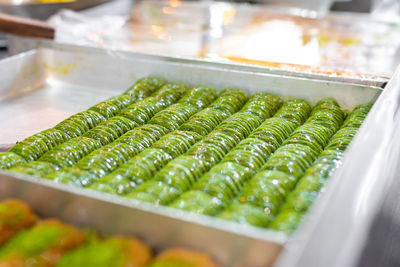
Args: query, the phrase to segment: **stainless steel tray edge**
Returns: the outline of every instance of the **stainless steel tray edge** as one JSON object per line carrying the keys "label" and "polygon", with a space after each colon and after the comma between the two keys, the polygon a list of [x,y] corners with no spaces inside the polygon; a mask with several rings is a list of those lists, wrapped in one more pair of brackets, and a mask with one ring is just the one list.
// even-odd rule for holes
{"label": "stainless steel tray edge", "polygon": [[111,234],[136,235],[156,249],[163,249],[173,246],[183,246],[203,251],[208,253],[224,266],[269,266],[277,256],[287,239],[286,235],[269,230],[241,225],[206,216],[192,214],[161,206],[157,206],[108,194],[100,193],[92,190],[72,187],[28,176],[15,174],[0,170],[0,198],[16,198],[26,201],[41,217],[55,217],[78,226],[95,228],[104,233]]}
{"label": "stainless steel tray edge", "polygon": [[[347,83],[283,76],[262,72],[253,72],[249,69],[242,69],[232,66],[181,59],[124,52],[116,52],[78,47],[60,46],[61,47],[43,48],[21,54],[0,62],[0,93],[9,92],[17,102],[19,95],[29,92],[31,96],[40,91],[50,89],[49,97],[55,92],[66,90],[71,94],[76,93],[62,84],[80,84],[78,89],[93,88],[86,95],[95,92],[102,93],[104,89],[117,88],[122,91],[138,77],[151,74],[158,74],[174,80],[183,76],[182,80],[192,85],[203,82],[208,85],[219,87],[227,85],[243,87],[253,93],[261,88],[283,95],[303,96],[315,103],[319,99],[333,94],[346,107],[350,108],[357,104],[376,100],[381,92],[382,88]],[[132,233],[142,237],[151,244],[159,248],[171,245],[184,245],[203,250],[216,257],[218,261],[226,266],[269,266],[278,254],[288,237],[267,230],[244,226],[203,216],[197,216],[163,207],[156,208],[152,205],[126,200],[121,198],[84,189],[79,189],[25,176],[16,175],[0,171],[0,198],[17,197],[26,200],[43,216],[56,216],[79,225],[90,225],[105,232]],[[0,124],[8,114],[1,115],[0,103]],[[45,88],[29,87],[32,83]],[[65,65],[73,67],[65,72]],[[0,142],[4,138],[0,130]],[[84,102],[89,105],[93,98]],[[10,128],[3,123],[4,130]],[[27,120],[27,127],[32,127]]]}
{"label": "stainless steel tray edge", "polygon": [[319,80],[354,84],[370,86],[384,88],[389,79],[389,78],[377,76],[376,78],[366,77],[352,77],[333,75],[314,73],[292,70],[288,70],[264,66],[260,66],[242,63],[214,61],[210,59],[188,58],[190,57],[171,56],[152,54],[107,48],[89,47],[85,47],[76,45],[59,43],[41,39],[11,36],[10,41],[17,48],[13,53],[19,53],[31,49],[48,47],[46,48],[69,49],[75,49],[78,51],[97,51],[102,50],[117,56],[126,56],[129,54],[136,57],[142,56],[148,58],[162,58],[169,61],[174,61],[178,62],[182,60],[187,62],[189,61],[199,65],[212,65],[224,68],[246,70],[252,72],[267,73],[282,76],[289,76],[314,80]]}
{"label": "stainless steel tray edge", "polygon": [[[106,66],[104,67],[113,74],[118,75],[123,72],[125,67],[129,66],[129,61],[137,61],[140,63],[153,63],[152,73],[169,77],[176,80],[180,80],[194,86],[200,84],[205,84],[219,88],[230,86],[236,86],[247,90],[252,93],[265,88],[267,91],[281,95],[290,95],[296,97],[303,97],[315,103],[317,99],[313,99],[310,95],[317,93],[319,99],[330,95],[338,99],[339,102],[347,109],[353,102],[363,103],[367,102],[373,92],[377,92],[373,102],[377,99],[382,90],[381,86],[376,86],[338,81],[315,78],[298,77],[294,75],[284,75],[273,72],[271,73],[265,69],[252,66],[243,67],[238,65],[212,62],[200,60],[161,56],[111,50],[107,50],[74,46],[56,45],[51,48],[42,48],[38,51],[59,51],[59,58],[66,62],[70,60],[73,62],[79,61],[91,67],[96,64],[102,64],[103,60],[108,60],[118,62],[122,65],[117,69]],[[55,76],[58,79],[62,80],[66,77],[54,72],[50,74]],[[148,70],[144,66],[144,70],[139,70],[147,76]],[[201,76],[205,74],[210,75],[211,78],[207,79]],[[69,53],[78,55],[71,60]],[[82,71],[77,63],[77,71]],[[170,66],[176,69],[170,70],[167,66]],[[353,94],[356,94],[358,99],[354,99]],[[178,68],[180,73],[174,73]],[[66,55],[61,55],[64,51]],[[160,67],[159,64],[166,65]],[[215,72],[220,72],[216,76]],[[249,76],[253,76],[250,81]],[[331,89],[335,86],[335,90]],[[219,77],[218,82],[216,77]]]}

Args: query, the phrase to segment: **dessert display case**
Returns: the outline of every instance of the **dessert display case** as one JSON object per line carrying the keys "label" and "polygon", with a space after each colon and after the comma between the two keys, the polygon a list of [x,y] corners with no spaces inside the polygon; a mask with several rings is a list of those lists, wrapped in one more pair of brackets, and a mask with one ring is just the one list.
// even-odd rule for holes
{"label": "dessert display case", "polygon": [[[53,126],[60,121],[107,98],[123,92],[139,78],[150,75],[157,75],[173,81],[181,81],[192,87],[202,83],[220,90],[226,87],[235,87],[243,89],[252,94],[263,91],[281,96],[286,100],[288,96],[305,99],[314,105],[320,100],[327,97],[334,97],[342,108],[351,110],[357,105],[377,102],[372,109],[350,149],[345,154],[343,164],[332,177],[333,183],[348,183],[339,174],[355,172],[354,168],[349,163],[353,157],[359,157],[364,145],[375,142],[365,138],[366,132],[370,131],[385,108],[384,98],[385,92],[378,82],[374,85],[358,83],[343,78],[339,81],[311,74],[306,77],[293,73],[273,72],[259,67],[150,55],[119,51],[105,51],[101,49],[52,44],[43,45],[39,48],[6,59],[0,62],[1,75],[0,102],[0,121],[3,129],[0,133],[1,147],[4,152],[14,143],[42,130]],[[271,266],[285,247],[293,241],[293,237],[281,232],[237,223],[108,194],[5,171],[1,171],[0,188],[0,198],[12,197],[21,199],[30,204],[39,215],[46,217],[56,217],[76,225],[93,227],[102,232],[116,234],[135,234],[153,247],[163,249],[168,246],[183,246],[207,252],[222,266]],[[324,210],[312,208],[305,221],[295,233],[295,237],[303,232],[304,225],[313,225],[315,217],[321,216]],[[335,189],[328,182],[325,195],[335,195]],[[388,127],[383,123],[382,132],[386,131]],[[364,138],[365,143],[360,145],[359,138]],[[316,198],[317,207],[321,198]]]}

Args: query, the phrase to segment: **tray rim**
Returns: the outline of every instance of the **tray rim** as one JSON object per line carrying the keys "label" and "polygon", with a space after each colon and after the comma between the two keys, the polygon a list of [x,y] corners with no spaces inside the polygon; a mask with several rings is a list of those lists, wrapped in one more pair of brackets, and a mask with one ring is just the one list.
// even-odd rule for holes
{"label": "tray rim", "polygon": [[173,219],[196,224],[201,226],[214,228],[214,229],[232,234],[268,242],[283,246],[287,242],[289,237],[287,234],[264,228],[247,225],[243,225],[233,222],[206,215],[195,214],[177,209],[145,202],[120,196],[115,195],[108,193],[100,192],[87,188],[76,187],[71,185],[63,184],[29,175],[9,172],[9,171],[0,169],[0,177],[3,178],[5,177],[45,187],[50,189],[50,190],[61,191],[71,194],[89,198],[97,201],[101,201],[133,209],[137,209],[141,211],[167,217]]}
{"label": "tray rim", "polygon": [[[291,236],[268,229],[244,225],[204,215],[195,215],[188,212],[162,206],[158,206],[155,212],[156,205],[143,202],[92,190],[84,188],[80,188],[51,181],[47,181],[42,178],[36,178],[32,176],[16,174],[6,171],[0,170],[0,177],[7,177],[19,181],[46,187],[52,190],[59,190],[71,194],[89,198],[98,201],[104,201],[112,204],[126,207],[166,217],[184,222],[187,222],[225,232],[245,238],[254,239],[267,242],[282,247],[293,237]],[[181,63],[193,65],[199,65],[204,68],[212,68],[227,71],[231,70],[236,72],[251,73],[252,67],[244,70],[235,66],[231,68],[232,64],[228,64],[211,62],[205,62],[201,60],[196,60],[181,58],[152,55],[137,53],[114,51],[118,53],[126,54],[132,58]],[[44,49],[61,51],[65,50],[72,53],[75,51],[98,54],[104,53],[104,49],[89,49],[85,47],[60,45],[62,46],[42,47],[19,54],[4,60],[6,62],[21,57],[21,58],[34,55]],[[295,77],[268,73],[267,71],[253,73],[260,75],[267,75],[275,77],[284,77],[297,80],[305,80],[340,85],[348,85],[349,83],[316,79],[309,79],[302,77]],[[383,92],[382,88],[373,86],[354,84],[355,87],[366,88],[375,88],[377,94]]]}
{"label": "tray rim", "polygon": [[234,62],[228,62],[214,61],[211,59],[192,57],[178,56],[170,56],[153,53],[147,53],[118,49],[113,49],[98,47],[85,46],[72,44],[58,43],[54,41],[35,38],[11,36],[17,41],[20,40],[25,41],[32,47],[29,49],[12,56],[20,55],[33,50],[48,49],[54,49],[92,53],[97,53],[106,52],[118,56],[122,56],[158,60],[162,60],[170,62],[195,64],[202,66],[216,67],[222,69],[238,70],[250,72],[263,73],[271,75],[281,76],[307,80],[313,80],[331,82],[342,84],[351,84],[384,89],[391,77],[378,76],[383,80],[354,77],[345,77],[339,76],[305,72],[294,70],[285,70],[285,69]]}

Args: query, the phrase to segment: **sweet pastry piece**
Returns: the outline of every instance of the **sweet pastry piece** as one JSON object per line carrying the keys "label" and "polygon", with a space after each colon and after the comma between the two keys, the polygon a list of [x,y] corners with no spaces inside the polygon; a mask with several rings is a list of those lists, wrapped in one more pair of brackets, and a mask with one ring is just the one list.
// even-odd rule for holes
{"label": "sweet pastry piece", "polygon": [[9,151],[17,154],[22,157],[26,161],[32,161],[36,160],[45,153],[62,143],[72,138],[70,136],[59,130],[55,129],[48,129],[25,139],[23,141],[19,142],[14,146]]}
{"label": "sweet pastry piece", "polygon": [[124,109],[134,102],[135,102],[133,98],[129,95],[127,95],[123,94],[106,100],[99,103],[88,109],[91,110],[95,111],[98,113],[102,115],[107,119],[117,115],[118,114]]}
{"label": "sweet pastry piece", "polygon": [[57,146],[53,149],[47,152],[39,158],[39,161],[49,162],[61,168],[65,168],[73,166],[82,158],[95,150],[99,149],[102,145],[100,141],[91,138],[85,137],[77,137]]}
{"label": "sweet pastry piece", "polygon": [[62,254],[70,250],[74,249],[83,244],[85,235],[74,227],[64,224],[57,220],[52,219],[42,221],[30,229],[22,230],[7,242],[0,248],[0,265],[5,266],[54,266],[58,261]]}
{"label": "sweet pastry piece", "polygon": [[11,238],[15,235],[22,230],[32,226],[37,222],[37,218],[29,206],[18,200],[11,199],[0,202],[0,245],[2,245]]}
{"label": "sweet pastry piece", "polygon": [[167,82],[166,80],[160,77],[154,76],[149,76],[137,80],[133,86],[124,92],[124,94],[131,96],[134,101],[139,101],[144,99],[152,94],[158,89],[165,85]]}
{"label": "sweet pastry piece", "polygon": [[229,117],[230,113],[228,112],[213,108],[206,108],[193,116],[179,128],[181,130],[195,132],[203,136],[207,135],[219,125],[223,121]]}
{"label": "sweet pastry piece", "polygon": [[138,240],[133,238],[125,238],[115,237],[102,240],[97,240],[92,242],[72,251],[63,254],[56,266],[57,267],[68,267],[72,266],[77,267],[107,267],[111,266],[116,267],[147,267],[152,258],[152,253],[149,247]]}
{"label": "sweet pastry piece", "polygon": [[34,161],[19,165],[9,169],[9,171],[37,177],[44,177],[53,172],[57,171],[59,168],[58,166],[48,162],[37,161]]}
{"label": "sweet pastry piece", "polygon": [[149,266],[152,267],[217,267],[217,265],[213,263],[211,259],[205,254],[184,249],[177,248],[175,249],[170,249],[165,251],[158,255],[155,259]]}
{"label": "sweet pastry piece", "polygon": [[13,152],[3,152],[1,153],[0,154],[0,169],[8,169],[14,166],[26,163],[26,160],[21,156]]}
{"label": "sweet pastry piece", "polygon": [[100,113],[94,110],[89,109],[89,110],[84,111],[73,115],[56,125],[54,128],[59,130],[63,132],[72,138],[77,137],[82,135],[89,130],[95,127],[107,119],[107,118]]}

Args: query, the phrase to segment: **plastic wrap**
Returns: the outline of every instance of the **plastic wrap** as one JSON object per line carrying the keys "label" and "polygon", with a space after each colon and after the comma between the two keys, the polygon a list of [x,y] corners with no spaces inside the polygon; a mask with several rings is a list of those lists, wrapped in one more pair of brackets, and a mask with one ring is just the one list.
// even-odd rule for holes
{"label": "plastic wrap", "polygon": [[102,16],[101,19],[80,14],[70,10],[63,10],[57,14],[59,15],[54,16],[50,19],[50,23],[56,27],[56,41],[62,43],[73,43],[78,45],[93,46],[102,46],[102,44],[107,44],[108,48],[113,48],[117,44],[122,44],[118,34],[121,29],[127,22],[128,18],[116,15],[115,16],[111,15]]}
{"label": "plastic wrap", "polygon": [[400,97],[400,68],[398,68],[385,90],[372,109],[363,125],[345,154],[342,166],[335,173],[327,184],[326,193],[322,195],[310,212],[308,217],[287,245],[279,260],[275,266],[279,267],[298,266],[331,266],[344,267],[357,266],[371,231],[371,227],[382,207],[383,200],[394,181],[398,178],[399,149],[400,145],[397,135],[400,128],[400,123],[398,114]]}

